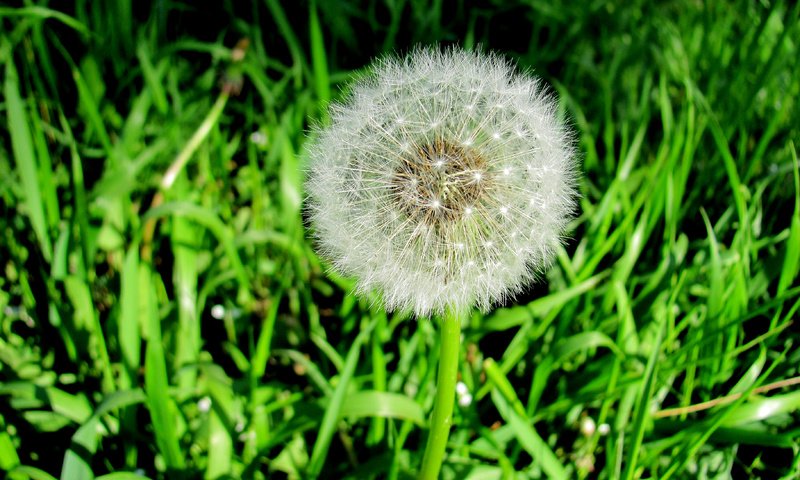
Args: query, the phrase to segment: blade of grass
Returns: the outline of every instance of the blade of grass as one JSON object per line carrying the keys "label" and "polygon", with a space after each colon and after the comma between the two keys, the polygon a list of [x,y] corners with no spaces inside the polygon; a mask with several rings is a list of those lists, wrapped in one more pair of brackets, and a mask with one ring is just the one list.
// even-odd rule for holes
{"label": "blade of grass", "polygon": [[272,347],[272,339],[274,335],[275,323],[277,318],[282,297],[282,292],[278,291],[273,296],[268,310],[264,318],[254,354],[252,356],[250,380],[252,388],[256,386],[265,373],[267,364],[271,355]]}
{"label": "blade of grass", "polygon": [[[8,126],[17,172],[20,178],[25,196],[26,212],[38,241],[45,260],[49,262],[53,257],[52,244],[49,234],[45,217],[44,205],[38,179],[36,159],[34,155],[34,147],[30,131],[30,126],[25,111],[24,104],[20,95],[19,80],[12,56],[8,54],[1,55],[6,57],[4,91],[7,114]],[[10,46],[5,41],[0,47],[5,52],[10,51]]]}
{"label": "blade of grass", "polygon": [[509,425],[520,444],[531,456],[550,478],[569,478],[567,471],[547,443],[541,438],[532,425],[532,421],[528,417],[524,407],[518,398],[510,382],[493,360],[489,358],[484,363],[484,369],[488,379],[492,385],[491,396],[493,402],[501,416]]}
{"label": "blade of grass", "polygon": [[317,97],[322,105],[327,105],[330,100],[331,95],[326,52],[323,35],[318,16],[316,2],[312,2],[309,9],[309,30],[311,46],[311,55],[313,70],[313,76]]}
{"label": "blade of grass", "polygon": [[108,156],[113,160],[115,156],[110,136],[106,127],[92,91],[90,87],[86,82],[78,67],[75,63],[67,48],[62,45],[60,38],[53,34],[49,36],[53,43],[70,66],[73,80],[78,91],[79,110],[85,117],[84,121],[89,128],[85,129],[87,133],[94,132],[98,140]]}
{"label": "blade of grass", "polygon": [[166,115],[169,108],[166,93],[164,87],[164,82],[162,77],[165,70],[160,64],[158,68],[154,67],[145,41],[141,40],[137,46],[136,53],[147,87],[151,94],[153,103],[160,114]]}
{"label": "blade of grass", "polygon": [[787,346],[758,380],[746,390],[741,396],[723,408],[707,421],[696,424],[692,429],[693,436],[684,443],[679,451],[674,455],[671,463],[661,476],[662,480],[667,480],[684,468],[687,462],[694,458],[697,452],[731,415],[735,411],[748,399],[753,391],[759,387],[764,380],[770,376],[775,368],[783,363],[789,350]]}
{"label": "blade of grass", "polygon": [[322,470],[328,453],[330,444],[339,422],[346,395],[349,389],[349,385],[355,373],[362,345],[370,335],[375,323],[374,318],[367,327],[358,335],[350,348],[345,360],[345,366],[340,376],[339,381],[327,407],[320,426],[319,433],[315,442],[307,470],[307,475],[312,478],[316,478]]}
{"label": "blade of grass", "polygon": [[[0,431],[0,470],[8,471],[19,465],[20,461],[17,451],[7,431]],[[1,422],[0,425],[5,426]]]}
{"label": "blade of grass", "polygon": [[42,191],[42,196],[48,221],[48,227],[51,232],[57,231],[61,218],[59,201],[57,189],[57,183],[53,173],[53,165],[44,130],[44,122],[31,101],[29,109],[34,127],[33,132],[34,144],[36,148],[36,157],[38,160],[38,175],[39,181]]}
{"label": "blade of grass", "polygon": [[149,480],[149,477],[146,476],[139,472],[115,472],[96,477],[95,480]]}
{"label": "blade of grass", "polygon": [[150,412],[156,443],[163,457],[168,470],[178,470],[183,468],[184,458],[176,432],[175,419],[177,414],[175,405],[169,391],[169,380],[167,371],[165,353],[162,341],[161,329],[157,301],[152,277],[156,275],[144,263],[140,268],[140,289],[142,314],[146,316],[148,324],[145,357],[145,382],[146,404]]}
{"label": "blade of grass", "polygon": [[[387,388],[386,351],[385,353],[384,338],[386,336],[387,320],[385,313],[376,313],[378,318],[371,344],[372,362],[372,384],[374,389],[379,392],[386,392]],[[383,439],[385,434],[386,422],[380,418],[376,418],[371,421],[370,429],[367,440],[368,445],[378,445]]]}
{"label": "blade of grass", "polygon": [[23,17],[44,19],[54,19],[85,35],[90,35],[89,29],[83,24],[72,17],[62,12],[41,6],[28,6],[24,7],[0,7],[0,18],[7,17]]}
{"label": "blade of grass", "polygon": [[[197,308],[198,264],[198,255],[202,250],[203,235],[201,229],[188,219],[176,215],[172,220],[170,236],[174,258],[173,274],[174,294],[177,302],[178,320],[175,341],[174,371],[197,362],[201,347],[201,327]],[[193,391],[196,379],[193,370],[181,376],[178,383],[179,390],[189,395]],[[172,193],[178,196],[188,197],[188,182],[184,179],[176,181],[178,184]]]}
{"label": "blade of grass", "polygon": [[[221,245],[235,275],[239,288],[237,299],[240,304],[245,306],[249,305],[252,298],[249,276],[244,266],[234,243],[234,235],[230,227],[224,224],[215,212],[207,208],[184,201],[177,201],[160,205],[148,211],[142,218],[143,223],[165,216],[172,215],[188,218],[208,229],[216,238]],[[144,236],[145,231],[139,233]]]}
{"label": "blade of grass", "polygon": [[95,454],[98,445],[101,417],[111,411],[144,402],[146,397],[141,390],[117,391],[107,396],[90,417],[72,436],[71,447],[65,455],[61,473],[61,480],[79,480],[95,478],[91,468],[91,457]]}
{"label": "blade of grass", "polygon": [[641,380],[641,385],[636,400],[635,414],[633,426],[633,436],[632,443],[626,455],[628,462],[623,473],[623,477],[627,480],[631,480],[638,476],[637,470],[639,468],[639,455],[643,440],[646,427],[649,420],[651,402],[655,387],[658,359],[661,353],[661,344],[664,332],[664,329],[659,326],[652,350],[649,356],[645,371]]}
{"label": "blade of grass", "polygon": [[[786,241],[786,252],[781,270],[776,294],[781,295],[793,282],[800,270],[800,167],[794,143],[790,141],[790,146],[793,162],[793,176],[795,191],[794,211],[791,220],[789,237]],[[774,327],[777,318],[773,318],[771,325]]]}
{"label": "blade of grass", "polygon": [[295,84],[296,88],[301,86],[303,71],[307,65],[303,54],[303,50],[297,37],[294,32],[282,6],[280,2],[276,0],[264,0],[265,3],[272,16],[272,19],[276,24],[281,35],[288,46],[293,62],[292,69],[294,73]]}
{"label": "blade of grass", "polygon": [[355,419],[369,417],[391,418],[410,421],[421,427],[425,425],[425,417],[421,406],[409,397],[401,394],[371,390],[364,390],[348,396],[347,400],[342,406],[340,414],[342,418]]}
{"label": "blade of grass", "polygon": [[[121,355],[122,365],[119,374],[118,384],[120,390],[127,390],[138,385],[139,379],[138,371],[141,365],[141,341],[139,321],[140,308],[138,243],[129,247],[124,262],[121,277],[118,324],[118,347]],[[136,432],[138,429],[136,409],[130,408],[125,410],[120,414],[122,427],[126,432]],[[136,464],[138,450],[135,444],[129,444],[125,451],[126,465],[133,468]]]}

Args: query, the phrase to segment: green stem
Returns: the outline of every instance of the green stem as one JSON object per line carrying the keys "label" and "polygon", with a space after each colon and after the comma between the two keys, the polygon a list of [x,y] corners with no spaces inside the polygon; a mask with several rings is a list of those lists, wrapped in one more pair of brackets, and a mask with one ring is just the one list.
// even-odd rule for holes
{"label": "green stem", "polygon": [[439,363],[436,395],[430,425],[430,432],[419,475],[419,480],[437,480],[442,463],[452,421],[460,348],[461,316],[449,310],[444,316],[441,322],[440,356]]}

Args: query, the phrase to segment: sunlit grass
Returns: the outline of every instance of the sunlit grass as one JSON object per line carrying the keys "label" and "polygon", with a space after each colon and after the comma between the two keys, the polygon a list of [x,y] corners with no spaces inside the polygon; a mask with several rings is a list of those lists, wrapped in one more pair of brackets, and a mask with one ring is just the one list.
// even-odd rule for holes
{"label": "sunlit grass", "polygon": [[12,479],[85,478],[196,478],[412,478],[420,465],[434,389],[438,335],[434,324],[383,313],[374,300],[353,298],[351,281],[333,276],[313,253],[302,213],[304,153],[310,122],[325,122],[325,105],[374,56],[437,41],[494,50],[535,71],[559,92],[562,115],[576,126],[584,171],[579,215],[552,271],[528,292],[487,316],[475,313],[465,327],[460,377],[472,401],[460,394],[442,473],[444,478],[794,478],[800,474],[800,403],[797,310],[800,305],[800,182],[798,175],[800,6],[792,2],[680,2],[658,5],[642,2],[505,5],[473,10],[460,2],[343,2],[269,2],[206,7],[170,3],[80,2],[75,6],[0,7],[0,61],[2,68],[0,187],[0,472]]}

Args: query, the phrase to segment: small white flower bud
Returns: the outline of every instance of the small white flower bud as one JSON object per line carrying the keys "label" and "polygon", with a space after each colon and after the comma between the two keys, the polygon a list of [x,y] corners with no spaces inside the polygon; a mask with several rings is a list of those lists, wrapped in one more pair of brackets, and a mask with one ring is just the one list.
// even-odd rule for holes
{"label": "small white flower bud", "polygon": [[226,311],[225,307],[222,305],[218,304],[213,306],[212,307],[210,313],[212,317],[218,320],[224,318]]}
{"label": "small white flower bud", "polygon": [[467,394],[469,393],[469,389],[467,385],[463,382],[459,381],[456,385],[456,393],[458,396],[462,396]]}
{"label": "small white flower bud", "polygon": [[594,420],[590,416],[586,416],[581,419],[580,424],[580,430],[583,435],[587,437],[591,437],[595,433],[596,429],[596,425]]}

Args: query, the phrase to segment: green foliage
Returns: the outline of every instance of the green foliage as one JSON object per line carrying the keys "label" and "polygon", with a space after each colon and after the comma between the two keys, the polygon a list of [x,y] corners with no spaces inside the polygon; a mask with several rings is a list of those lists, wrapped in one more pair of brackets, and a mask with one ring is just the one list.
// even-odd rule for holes
{"label": "green foliage", "polygon": [[800,133],[800,6],[794,2],[504,2],[489,0],[476,9],[461,1],[300,2],[198,4],[77,1],[73,4],[0,6],[0,213],[0,473],[9,479],[244,478],[412,478],[421,460],[434,388],[438,340],[436,323],[383,313],[372,301],[352,298],[349,281],[326,273],[304,231],[302,179],[308,125],[325,121],[325,105],[370,58],[423,43],[444,42],[500,51],[544,77],[560,94],[562,113],[576,125],[583,162],[581,212],[553,270],[530,293],[484,317],[476,313],[464,328],[460,376],[472,400],[460,394],[442,478],[796,478],[800,473],[800,412],[797,310],[800,306],[800,183],[796,148]]}

